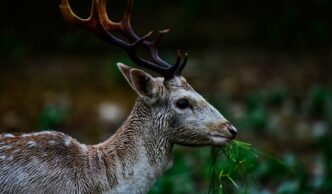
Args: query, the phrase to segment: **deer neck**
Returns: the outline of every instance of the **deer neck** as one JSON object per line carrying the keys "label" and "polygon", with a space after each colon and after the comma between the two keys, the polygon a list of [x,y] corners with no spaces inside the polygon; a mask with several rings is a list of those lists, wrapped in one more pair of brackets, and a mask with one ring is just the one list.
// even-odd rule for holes
{"label": "deer neck", "polygon": [[[117,130],[115,134],[102,144],[97,145],[98,149],[102,150],[103,154],[106,159],[109,171],[115,179],[114,184],[118,183],[120,186],[123,180],[129,181],[128,184],[140,186],[138,184],[139,181],[145,188],[141,188],[143,193],[149,189],[155,181],[157,179],[161,176],[163,172],[170,168],[172,164],[172,158],[171,153],[173,145],[166,136],[161,134],[163,124],[158,124],[147,105],[140,99],[138,99],[131,113],[122,126]],[[125,190],[129,188],[122,188]]]}

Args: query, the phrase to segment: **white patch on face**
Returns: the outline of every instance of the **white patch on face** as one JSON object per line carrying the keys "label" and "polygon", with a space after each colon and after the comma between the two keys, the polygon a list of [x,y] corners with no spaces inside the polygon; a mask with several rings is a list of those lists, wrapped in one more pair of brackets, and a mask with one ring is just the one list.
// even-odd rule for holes
{"label": "white patch on face", "polygon": [[218,136],[220,137],[216,136],[210,136],[210,137],[212,140],[214,145],[218,145],[219,146],[228,144],[230,140],[226,138],[222,137]]}
{"label": "white patch on face", "polygon": [[28,147],[31,147],[29,148],[37,146],[37,143],[35,141],[31,141],[31,140],[27,142]]}

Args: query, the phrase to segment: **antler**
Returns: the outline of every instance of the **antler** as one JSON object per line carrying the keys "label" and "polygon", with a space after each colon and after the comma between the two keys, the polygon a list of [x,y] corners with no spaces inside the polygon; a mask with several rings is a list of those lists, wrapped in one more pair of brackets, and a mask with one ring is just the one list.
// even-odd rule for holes
{"label": "antler", "polygon": [[[162,37],[169,32],[169,29],[159,31],[158,35],[154,41],[146,41],[152,35],[152,31],[141,37],[136,34],[133,30],[130,22],[133,3],[133,0],[128,0],[128,4],[121,21],[119,22],[113,22],[108,17],[106,9],[106,0],[92,0],[92,6],[90,15],[87,19],[83,19],[77,16],[72,10],[68,1],[69,0],[62,0],[60,7],[64,19],[69,23],[71,23],[87,29],[105,41],[121,48],[127,53],[130,59],[138,65],[156,72],[161,75],[166,79],[171,79],[176,75],[180,75],[187,61],[187,52],[183,59],[180,52],[178,50],[175,65],[170,65],[159,57],[159,53],[157,47],[159,44]],[[137,56],[137,48],[141,46],[148,50],[151,56],[152,62]],[[114,36],[111,32],[119,32],[131,42],[124,41]]]}

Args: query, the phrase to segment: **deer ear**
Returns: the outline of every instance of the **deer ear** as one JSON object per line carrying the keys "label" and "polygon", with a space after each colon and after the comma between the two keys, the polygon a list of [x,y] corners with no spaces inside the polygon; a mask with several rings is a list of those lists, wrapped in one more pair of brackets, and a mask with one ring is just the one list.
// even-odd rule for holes
{"label": "deer ear", "polygon": [[133,88],[138,94],[139,95],[145,99],[150,101],[153,100],[156,95],[156,83],[154,78],[149,74],[141,70],[137,69],[131,69],[130,72],[130,77],[132,82],[132,86]]}
{"label": "deer ear", "polygon": [[122,74],[125,78],[131,87],[133,87],[132,82],[130,75],[130,71],[132,68],[122,63],[117,63],[117,65]]}

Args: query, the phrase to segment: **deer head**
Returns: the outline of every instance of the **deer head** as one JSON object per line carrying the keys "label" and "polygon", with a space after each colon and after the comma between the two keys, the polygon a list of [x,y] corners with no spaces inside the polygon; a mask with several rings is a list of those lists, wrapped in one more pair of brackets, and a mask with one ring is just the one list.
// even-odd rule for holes
{"label": "deer head", "polygon": [[[119,22],[114,22],[109,19],[106,10],[106,0],[93,0],[91,13],[88,19],[82,19],[74,14],[69,4],[68,0],[62,0],[60,7],[64,18],[68,22],[87,29],[105,41],[111,44],[121,48],[126,52],[131,60],[137,65],[155,72],[161,75],[161,77],[153,77],[145,71],[129,67],[123,64],[118,64],[119,68],[131,87],[135,90],[138,95],[138,101],[145,105],[154,119],[152,119],[153,127],[157,127],[158,134],[165,136],[172,144],[193,145],[224,145],[231,140],[234,139],[237,134],[235,127],[228,122],[222,115],[189,85],[181,73],[187,62],[187,53],[183,57],[178,50],[176,62],[172,66],[160,58],[157,46],[159,45],[161,37],[170,30],[166,30],[160,31],[154,42],[146,40],[152,35],[152,31],[141,37],[136,34],[133,30],[130,23],[133,0],[129,0],[127,8],[121,21]],[[150,60],[144,59],[136,54],[139,47],[147,50],[150,54]],[[128,40],[126,41],[114,36],[114,32],[120,33]]]}

